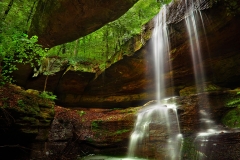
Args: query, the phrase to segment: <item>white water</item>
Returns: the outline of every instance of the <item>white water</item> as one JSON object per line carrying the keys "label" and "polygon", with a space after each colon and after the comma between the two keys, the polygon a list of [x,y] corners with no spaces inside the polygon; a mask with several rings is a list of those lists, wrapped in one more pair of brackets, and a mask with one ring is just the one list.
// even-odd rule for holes
{"label": "white water", "polygon": [[[204,21],[200,10],[194,6],[201,6],[199,5],[194,5],[194,1],[192,0],[185,0],[185,4],[188,11],[188,15],[185,18],[186,26],[188,33],[189,37],[190,49],[192,58],[194,74],[195,78],[195,84],[197,92],[198,93],[204,92],[205,85],[204,83],[206,82],[204,68],[202,57],[202,53],[200,44],[199,39],[199,35],[198,30],[201,26],[205,35],[205,30]],[[199,111],[200,119],[202,123],[202,129],[207,130],[214,128],[215,124],[211,119],[211,115],[210,117],[209,112],[210,110],[208,106],[203,108],[199,108]],[[202,0],[200,0],[196,2],[198,2],[200,5],[201,1]],[[208,99],[206,96],[206,100],[208,101]]]}
{"label": "white water", "polygon": [[166,8],[164,5],[163,7],[159,13],[155,18],[155,25],[154,30],[152,36],[152,44],[154,57],[155,73],[156,93],[156,100],[160,101],[161,99],[165,98],[165,83],[163,74],[166,66],[164,66],[165,62],[163,61],[166,61],[169,53],[169,43],[167,26],[166,21]]}
{"label": "white water", "polygon": [[[196,89],[198,94],[202,92],[204,92],[205,82],[206,82],[204,68],[202,57],[202,53],[200,44],[199,39],[199,35],[198,31],[201,26],[204,33],[206,35],[206,31],[204,23],[203,17],[200,10],[199,9],[194,7],[193,2],[193,0],[185,0],[186,8],[188,8],[188,14],[185,18],[186,26],[188,32],[190,44],[193,67],[195,79],[195,83]],[[211,119],[209,106],[205,106],[201,108],[199,108],[200,122],[200,131],[197,135],[195,139],[195,140],[198,144],[200,142],[198,150],[202,152],[198,156],[198,160],[204,159],[208,159],[207,158],[204,154],[206,147],[208,143],[208,138],[210,135],[217,134],[221,132],[218,128],[214,121]],[[206,37],[205,35],[206,46],[208,46]],[[205,101],[208,101],[208,97],[205,97]],[[199,0],[198,3],[201,3],[201,0]],[[194,6],[199,6],[198,4]]]}
{"label": "white water", "polygon": [[[185,0],[185,4],[188,9],[188,14],[185,18],[186,26],[188,32],[190,44],[192,58],[193,66],[194,73],[196,86],[197,88],[197,92],[203,92],[202,84],[205,82],[205,74],[202,61],[202,57],[201,48],[199,40],[199,36],[198,29],[200,21],[200,19],[202,18],[201,13],[202,12],[194,8],[193,1],[194,0]],[[204,21],[202,20],[201,20],[202,23]]]}
{"label": "white water", "polygon": [[[165,143],[164,147],[166,155],[166,159],[173,160],[178,160],[180,156],[180,150],[182,135],[181,137],[176,107],[174,104],[169,104],[161,102],[165,99],[165,91],[164,70],[169,66],[164,66],[166,60],[167,62],[169,57],[168,55],[169,53],[169,44],[167,27],[166,20],[166,7],[164,6],[159,13],[155,18],[155,25],[152,37],[154,59],[155,63],[155,70],[156,92],[156,104],[145,107],[138,113],[136,122],[134,130],[131,136],[129,145],[128,149],[128,157],[134,157],[142,144],[146,143],[146,140],[150,139],[149,130],[150,130],[149,125],[154,124],[160,125],[164,128],[166,133],[164,137],[168,137],[168,139],[164,138]],[[171,112],[174,114],[170,116]]]}
{"label": "white water", "polygon": [[[165,103],[156,103],[143,108],[138,114],[136,123],[134,128],[134,132],[132,133],[129,145],[129,148],[128,157],[132,157],[136,156],[136,153],[140,146],[141,148],[142,144],[144,144],[146,140],[151,139],[150,135],[149,134],[150,129],[149,126],[151,124],[156,124],[161,126],[161,130],[162,130],[166,131],[160,136],[164,137],[162,142],[160,143],[164,143],[166,155],[166,159],[174,160],[178,160],[181,155],[180,149],[182,136],[181,135],[179,131],[179,126],[176,107],[174,104]],[[168,136],[168,139],[164,138]]]}

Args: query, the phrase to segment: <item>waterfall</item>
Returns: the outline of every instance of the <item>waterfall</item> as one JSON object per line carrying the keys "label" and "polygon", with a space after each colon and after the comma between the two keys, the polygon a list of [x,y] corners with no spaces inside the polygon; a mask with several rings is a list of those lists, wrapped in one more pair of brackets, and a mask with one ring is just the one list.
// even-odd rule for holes
{"label": "waterfall", "polygon": [[165,85],[164,76],[163,76],[165,68],[164,63],[165,65],[164,61],[166,61],[166,58],[169,52],[169,43],[167,26],[166,21],[166,6],[163,6],[161,10],[155,18],[155,25],[154,30],[152,36],[153,42],[152,40],[152,45],[154,57],[155,80],[156,88],[156,100],[158,100],[158,103],[161,99],[165,98]]}
{"label": "waterfall", "polygon": [[[190,48],[191,55],[192,59],[195,82],[196,90],[198,94],[204,92],[206,80],[205,78],[205,74],[202,57],[201,46],[200,47],[198,28],[203,27],[204,33],[205,35],[205,29],[203,17],[202,18],[201,12],[198,7],[200,6],[201,2],[202,1],[185,0],[185,4],[187,9],[187,14],[185,18],[187,32],[188,32]],[[200,119],[202,123],[201,126],[201,130],[202,130],[211,132],[215,130],[212,129],[215,125],[211,119],[210,115],[209,114],[209,107],[204,107],[206,108],[201,108],[199,109]],[[206,97],[206,98],[208,102],[208,98]]]}
{"label": "waterfall", "polygon": [[177,113],[176,105],[163,102],[166,100],[165,89],[164,72],[168,66],[164,66],[165,62],[169,60],[169,44],[167,27],[166,20],[166,6],[163,6],[160,12],[155,18],[155,23],[154,30],[152,36],[152,45],[154,57],[155,74],[156,90],[156,100],[154,103],[146,104],[144,108],[138,113],[133,133],[132,133],[128,149],[128,157],[139,156],[138,152],[141,152],[144,145],[150,141],[158,141],[163,145],[158,149],[161,149],[164,154],[165,159],[174,160],[178,160],[180,156],[181,137]]}
{"label": "waterfall", "polygon": [[[186,10],[187,8],[187,13],[185,17],[185,23],[189,38],[190,50],[192,58],[193,68],[194,73],[196,90],[198,95],[205,91],[206,83],[204,68],[204,63],[203,63],[201,47],[199,40],[199,36],[198,29],[199,31],[202,26],[201,30],[203,30],[202,36],[204,36],[207,44],[206,31],[202,14],[199,8],[201,3],[201,0],[195,0],[197,1],[189,0],[185,0]],[[210,114],[210,110],[209,106],[205,106],[199,108],[200,126],[200,131],[197,135],[195,139],[196,146],[200,154],[198,154],[198,158],[196,158],[200,160],[203,159],[207,159],[206,155],[204,155],[204,152],[205,154],[208,143],[208,139],[210,135],[216,134],[222,132],[218,129],[220,129],[211,118]],[[208,97],[205,97],[205,101],[208,101]],[[201,96],[208,96],[203,94],[202,94]],[[201,102],[198,102],[200,106]]]}
{"label": "waterfall", "polygon": [[[186,26],[189,37],[190,49],[192,58],[193,66],[195,81],[196,88],[198,93],[204,91],[203,83],[205,82],[205,75],[203,63],[202,59],[201,48],[199,40],[199,36],[198,29],[200,26],[199,24],[204,21],[203,20],[201,15],[201,11],[197,8],[194,6],[200,6],[200,4],[196,4],[193,0],[185,0],[185,4],[187,9],[187,14],[185,18]],[[204,23],[202,23],[204,29],[205,31]]]}

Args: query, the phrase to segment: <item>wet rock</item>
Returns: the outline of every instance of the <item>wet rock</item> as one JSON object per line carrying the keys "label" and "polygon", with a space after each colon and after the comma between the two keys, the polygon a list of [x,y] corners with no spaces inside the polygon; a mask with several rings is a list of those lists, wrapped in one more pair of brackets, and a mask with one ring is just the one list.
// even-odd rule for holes
{"label": "wet rock", "polygon": [[237,120],[235,116],[231,116],[229,118],[229,112],[233,112],[233,115],[237,114],[236,110],[238,110],[239,104],[239,100],[238,102],[239,97],[238,90],[225,90],[223,91],[205,92],[198,94],[190,95],[176,98],[177,105],[179,105],[179,119],[180,123],[181,133],[188,135],[190,134],[190,135],[194,134],[198,132],[204,127],[201,121],[201,114],[207,113],[209,118],[214,121],[215,125],[214,126],[218,128],[212,128],[215,129],[220,129],[225,128],[231,129],[231,127],[237,127],[237,124],[234,125],[235,121],[238,122],[238,118]]}

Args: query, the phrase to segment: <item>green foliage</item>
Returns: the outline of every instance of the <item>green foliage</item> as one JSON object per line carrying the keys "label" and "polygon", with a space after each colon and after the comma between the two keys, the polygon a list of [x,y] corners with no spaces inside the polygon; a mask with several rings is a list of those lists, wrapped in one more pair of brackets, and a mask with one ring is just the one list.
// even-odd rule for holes
{"label": "green foliage", "polygon": [[240,99],[230,99],[227,103],[226,105],[229,106],[240,106]]}
{"label": "green foliage", "polygon": [[4,43],[1,43],[0,48],[1,55],[0,59],[2,60],[2,74],[4,81],[11,82],[12,78],[7,75],[11,74],[14,70],[17,70],[16,64],[19,63],[27,64],[28,63],[33,67],[36,62],[40,66],[41,58],[46,56],[47,50],[42,49],[42,47],[36,43],[38,40],[37,36],[34,36],[29,39],[27,35],[25,34],[20,33],[16,33],[12,35],[11,35],[4,39]]}
{"label": "green foliage", "polygon": [[117,130],[115,133],[115,135],[119,135],[130,131],[129,129],[123,129],[121,130]]}
{"label": "green foliage", "polygon": [[77,111],[77,112],[79,115],[81,117],[86,114],[86,112],[81,110],[82,111]]}
{"label": "green foliage", "polygon": [[[5,19],[4,23],[6,23],[9,25],[13,26],[17,29],[19,30],[23,30],[27,31],[27,30],[30,25],[33,11],[34,13],[35,7],[34,3],[35,5],[36,0],[14,0],[11,8]],[[0,13],[2,19],[5,15],[5,11],[7,10],[10,0],[3,0],[5,1],[0,1]]]}
{"label": "green foliage", "polygon": [[[134,36],[139,35],[144,28],[143,25],[154,17],[159,11],[163,3],[168,3],[169,0],[158,1],[154,0],[139,0],[129,11],[116,21],[109,23],[100,29],[90,34],[75,41],[57,46],[52,48],[48,51],[48,49],[42,49],[40,45],[36,44],[38,40],[37,36],[28,37],[27,32],[30,25],[32,16],[35,10],[37,0],[15,0],[7,15],[6,13],[10,0],[2,2],[0,2],[0,17],[4,19],[0,24],[0,62],[3,69],[2,71],[4,82],[11,82],[14,80],[8,75],[18,68],[14,65],[17,63],[28,63],[33,66],[42,62],[45,57],[58,56],[63,57],[69,60],[70,69],[79,70],[87,72],[98,72],[103,70],[113,63],[121,59],[123,55],[130,54],[122,52],[122,46]],[[53,74],[50,70],[44,70],[43,74],[48,75]],[[50,68],[56,68],[55,66]]]}
{"label": "green foliage", "polygon": [[13,80],[9,75],[15,70],[17,70],[16,63],[25,63],[23,64],[30,63],[32,67],[35,63],[40,64],[41,58],[45,56],[47,50],[42,49],[42,47],[35,43],[39,40],[37,36],[30,37],[25,33],[28,29],[33,9],[34,10],[33,1],[23,0],[15,0],[12,5],[7,15],[5,10],[9,9],[8,2],[0,2],[0,8],[2,8],[1,13],[1,18],[3,18],[0,24],[0,65],[2,69],[2,74],[4,82],[12,82]]}
{"label": "green foliage", "polygon": [[57,97],[55,94],[54,96],[52,92],[44,91],[42,92],[38,95],[42,98],[52,100],[56,100],[57,98]]}
{"label": "green foliage", "polygon": [[97,129],[99,126],[99,121],[92,121],[91,125],[92,129]]}
{"label": "green foliage", "polygon": [[24,104],[23,100],[18,100],[17,103],[19,107],[25,107],[25,102]]}
{"label": "green foliage", "polygon": [[163,4],[167,4],[171,2],[173,0],[156,0],[160,3]]}
{"label": "green foliage", "polygon": [[227,113],[222,119],[222,123],[228,127],[233,128],[240,128],[240,108],[236,108],[232,110]]}
{"label": "green foliage", "polygon": [[[75,60],[79,59],[82,62],[76,62],[79,63],[84,64],[84,62],[91,62],[84,66],[92,66],[85,69],[92,73],[92,68],[97,68],[103,70],[111,64],[121,59],[123,55],[130,54],[128,53],[122,53],[122,46],[132,38],[133,36],[141,34],[141,31],[144,30],[143,25],[153,18],[159,11],[162,4],[162,2],[158,2],[155,0],[139,0],[129,11],[117,20],[109,23],[103,27],[96,31],[73,42],[68,43],[54,47],[49,50],[49,56],[55,56],[55,55],[63,57],[74,57]],[[70,61],[70,63],[75,62],[77,61]]]}
{"label": "green foliage", "polygon": [[182,143],[182,158],[180,159],[187,159],[196,160],[200,158],[201,157],[205,157],[207,156],[203,153],[198,151],[194,143],[194,139],[189,137],[189,138],[187,137],[185,138],[184,139]]}

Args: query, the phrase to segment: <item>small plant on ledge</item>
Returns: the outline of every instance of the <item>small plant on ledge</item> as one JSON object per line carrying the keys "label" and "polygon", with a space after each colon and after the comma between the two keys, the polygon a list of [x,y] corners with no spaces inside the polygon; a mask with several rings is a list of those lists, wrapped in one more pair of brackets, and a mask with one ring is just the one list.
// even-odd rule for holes
{"label": "small plant on ledge", "polygon": [[38,95],[42,98],[52,100],[56,100],[57,98],[58,97],[51,92],[45,91],[42,92]]}

